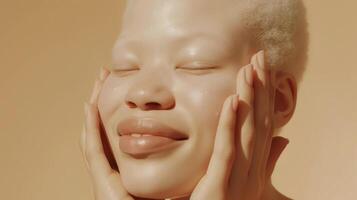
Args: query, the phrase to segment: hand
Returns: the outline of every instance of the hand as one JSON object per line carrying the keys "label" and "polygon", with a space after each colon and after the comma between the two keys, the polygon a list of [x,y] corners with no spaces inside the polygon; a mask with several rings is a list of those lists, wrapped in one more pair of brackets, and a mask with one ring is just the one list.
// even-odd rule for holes
{"label": "hand", "polygon": [[104,134],[100,131],[104,130],[101,126],[101,122],[98,110],[98,96],[104,81],[110,72],[106,70],[102,69],[100,79],[96,81],[89,103],[85,103],[85,124],[81,135],[80,144],[85,161],[92,180],[95,197],[96,200],[133,200],[135,199],[123,188],[119,172],[113,169],[108,160],[101,138]]}
{"label": "hand", "polygon": [[228,97],[224,102],[216,134],[214,148],[210,162],[206,173],[202,178],[194,190],[190,197],[191,200],[258,200],[262,198],[266,183],[270,180],[275,165],[281,153],[288,143],[287,139],[280,137],[273,137],[274,128],[272,118],[274,106],[274,95],[271,85],[271,71],[265,66],[264,57],[264,52],[260,51],[252,57],[250,64],[241,68],[237,76],[237,93]]}

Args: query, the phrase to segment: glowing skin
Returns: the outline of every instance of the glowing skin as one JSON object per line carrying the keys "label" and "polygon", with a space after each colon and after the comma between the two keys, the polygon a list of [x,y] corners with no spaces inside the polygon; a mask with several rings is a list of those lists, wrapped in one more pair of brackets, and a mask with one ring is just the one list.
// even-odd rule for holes
{"label": "glowing skin", "polygon": [[[131,20],[125,22],[122,32],[113,50],[114,61],[113,72],[105,83],[99,101],[99,106],[114,154],[119,166],[123,182],[128,191],[138,194],[161,192],[166,194],[187,193],[194,187],[205,172],[211,155],[219,115],[224,99],[235,91],[235,78],[240,66],[249,61],[248,45],[243,39],[241,32],[231,30],[233,26],[224,16],[216,17],[205,12],[197,13],[198,9],[191,10],[192,3],[185,3],[181,1],[142,1],[133,4],[128,11],[126,18]],[[116,132],[117,122],[133,115],[154,118],[171,126],[179,128],[189,135],[189,140],[173,152],[165,152],[158,157],[150,155],[145,159],[137,159],[127,156],[120,151],[118,143],[119,138]],[[141,69],[129,72],[115,72],[121,69],[137,69]],[[215,66],[218,68],[210,69],[202,69]],[[148,103],[155,103],[159,105],[153,106]],[[233,37],[239,39],[233,43]]]}
{"label": "glowing skin", "polygon": [[[240,67],[248,63],[250,59],[249,47],[243,32],[235,21],[230,19],[226,12],[213,12],[221,10],[215,6],[228,6],[217,1],[202,4],[198,0],[196,5],[186,1],[135,1],[129,3],[122,31],[113,50],[114,63],[113,72],[105,81],[99,101],[99,106],[112,149],[118,164],[123,182],[129,192],[140,195],[148,193],[182,194],[191,191],[205,173],[212,151],[220,111],[225,98],[235,91],[236,74]],[[116,130],[117,122],[134,115],[140,117],[150,117],[182,130],[189,135],[189,140],[172,152],[166,152],[150,155],[145,159],[136,159],[122,153],[118,147],[119,139]],[[136,69],[129,72],[118,72],[122,69]],[[213,69],[203,69],[208,67],[217,67]],[[157,103],[155,107],[149,103]]]}
{"label": "glowing skin", "polygon": [[[212,154],[218,122],[223,103],[228,96],[235,93],[237,72],[243,66],[249,63],[252,55],[257,51],[246,38],[248,33],[237,23],[237,7],[233,6],[231,1],[204,0],[156,0],[148,1],[139,0],[128,2],[127,8],[121,33],[113,49],[113,62],[112,71],[103,84],[98,100],[98,108],[116,161],[119,167],[122,183],[128,192],[137,196],[142,196],[159,198],[176,196],[190,193],[206,172]],[[168,151],[163,151],[138,158],[123,153],[119,147],[119,136],[117,130],[118,122],[134,116],[141,118],[150,118],[155,119],[187,134],[189,138],[180,145]],[[287,122],[276,123],[282,125]]]}

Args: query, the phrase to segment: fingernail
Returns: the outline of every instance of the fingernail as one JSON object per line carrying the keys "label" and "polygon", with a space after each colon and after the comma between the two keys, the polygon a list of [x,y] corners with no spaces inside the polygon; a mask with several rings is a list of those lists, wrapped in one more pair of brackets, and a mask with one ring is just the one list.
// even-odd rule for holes
{"label": "fingernail", "polygon": [[264,50],[262,50],[258,52],[257,60],[258,64],[258,65],[261,69],[265,69],[264,53]]}
{"label": "fingernail", "polygon": [[245,70],[245,80],[248,85],[252,86],[253,84],[252,68],[251,64],[249,64],[249,65],[245,67],[244,72]]}
{"label": "fingernail", "polygon": [[252,66],[254,70],[258,70],[256,69],[259,68],[259,65],[257,57],[258,57],[258,53],[256,53],[256,54],[252,56],[251,61],[251,63],[250,63]]}
{"label": "fingernail", "polygon": [[232,101],[231,99],[232,103],[232,107],[234,112],[236,112],[238,108],[239,98],[237,94],[236,94],[232,96]]}

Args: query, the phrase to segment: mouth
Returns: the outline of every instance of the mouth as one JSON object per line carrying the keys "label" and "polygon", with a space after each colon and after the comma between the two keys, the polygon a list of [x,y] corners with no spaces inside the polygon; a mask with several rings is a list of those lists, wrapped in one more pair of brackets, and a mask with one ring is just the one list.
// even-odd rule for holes
{"label": "mouth", "polygon": [[119,142],[119,146],[122,151],[122,152],[133,155],[138,155],[154,153],[163,151],[171,149],[174,147],[178,147],[181,144],[187,140],[188,139],[180,139],[176,140],[171,138],[152,135],[145,135],[134,134],[130,135],[126,135],[120,136]]}
{"label": "mouth", "polygon": [[179,130],[151,118],[133,118],[126,120],[122,121],[118,124],[117,131],[119,135],[119,146],[122,152],[133,155],[138,155],[154,153],[168,150],[179,146],[184,143],[188,139],[188,135]]}

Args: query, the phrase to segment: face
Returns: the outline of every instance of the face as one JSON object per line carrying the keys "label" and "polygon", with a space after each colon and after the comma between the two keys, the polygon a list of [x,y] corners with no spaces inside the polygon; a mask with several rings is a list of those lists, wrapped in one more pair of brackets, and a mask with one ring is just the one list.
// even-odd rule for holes
{"label": "face", "polygon": [[[124,187],[133,195],[151,198],[162,198],[182,195],[191,192],[200,179],[205,173],[212,153],[215,136],[221,109],[224,101],[229,95],[235,93],[236,75],[239,69],[248,63],[254,50],[250,46],[247,37],[234,14],[238,10],[229,2],[214,0],[159,0],[147,1],[137,0],[128,2],[121,33],[113,48],[113,59],[112,72],[105,82],[99,98],[99,111],[115,158],[118,165]],[[188,139],[174,142],[163,148],[157,143],[161,149],[150,153],[143,153],[131,148],[131,154],[120,142],[120,124],[128,119],[135,119],[133,124],[147,125],[150,129],[152,120],[163,124],[184,134]],[[135,145],[130,143],[126,145]]]}

